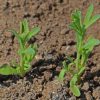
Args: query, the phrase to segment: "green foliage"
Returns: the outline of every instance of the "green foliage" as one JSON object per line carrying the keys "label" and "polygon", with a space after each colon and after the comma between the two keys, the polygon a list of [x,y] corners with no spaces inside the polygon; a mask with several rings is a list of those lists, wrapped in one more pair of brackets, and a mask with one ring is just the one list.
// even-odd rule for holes
{"label": "green foliage", "polygon": [[80,91],[77,85],[76,84],[78,80],[78,77],[76,73],[72,78],[70,82],[70,88],[74,95],[76,96],[80,96]]}
{"label": "green foliage", "polygon": [[65,79],[64,78],[65,73],[68,71],[68,66],[64,60],[63,62],[63,68],[60,73],[59,75],[59,79],[61,80]]}
{"label": "green foliage", "polygon": [[85,17],[84,22],[85,28],[87,28],[91,25],[95,23],[100,17],[100,14],[92,16],[93,10],[94,9],[93,4],[91,4],[88,9]]}
{"label": "green foliage", "polygon": [[29,28],[27,20],[26,19],[24,20],[20,23],[20,31],[19,33],[14,30],[10,30],[10,32],[12,32],[16,37],[19,43],[19,48],[18,53],[20,57],[20,63],[15,65],[15,67],[7,66],[9,65],[4,65],[1,67],[0,68],[0,74],[7,75],[15,74],[16,76],[16,74],[21,76],[23,77],[27,71],[28,72],[30,70],[31,66],[30,64],[31,62],[34,58],[37,52],[37,47],[36,45],[32,45],[30,44],[29,46],[28,41],[29,41],[31,37],[35,36],[40,30],[40,28],[36,27],[32,28],[31,32],[30,30],[29,32]]}
{"label": "green foliage", "polygon": [[0,69],[0,74],[4,75],[17,74],[17,72],[16,68],[10,66],[6,64],[5,64],[1,66]]}
{"label": "green foliage", "polygon": [[[66,64],[64,64],[64,68],[62,70],[59,75],[59,79],[63,79],[64,76],[66,72],[70,72],[72,74],[72,78],[70,82],[70,89],[75,96],[80,96],[80,91],[78,86],[77,85],[83,72],[85,71],[86,63],[88,59],[89,55],[92,51],[95,46],[100,44],[100,40],[96,39],[92,37],[88,38],[88,39],[85,43],[84,41],[86,33],[87,28],[93,24],[99,19],[100,19],[100,15],[99,14],[94,16],[92,16],[93,10],[93,4],[91,4],[88,9],[85,17],[83,21],[83,18],[81,12],[82,11],[76,10],[76,11],[72,13],[72,23],[70,24],[70,28],[74,30],[75,32],[77,45],[76,43],[77,55],[77,56],[75,60],[74,61],[70,60],[71,62],[70,61],[71,65],[72,65],[71,67],[70,64],[66,63]],[[73,71],[70,70],[73,65],[74,66]],[[69,70],[65,70],[65,66],[66,65],[67,67],[66,68]]]}

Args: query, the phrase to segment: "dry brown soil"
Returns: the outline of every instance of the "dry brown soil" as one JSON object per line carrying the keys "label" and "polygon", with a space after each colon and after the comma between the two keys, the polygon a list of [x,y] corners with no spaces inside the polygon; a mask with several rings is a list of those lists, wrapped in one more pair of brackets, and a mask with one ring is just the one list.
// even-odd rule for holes
{"label": "dry brown soil", "polygon": [[[68,26],[71,20],[70,18],[71,14],[71,12],[77,8],[78,8],[83,11],[83,16],[86,12],[86,10],[90,3],[93,3],[95,8],[94,14],[99,13],[100,15],[100,0],[0,0],[0,66],[3,64],[13,62],[14,60],[18,62],[19,58],[17,54],[18,47],[18,43],[16,39],[13,35],[6,30],[11,29],[19,30],[19,23],[23,18],[27,18],[29,22],[30,27],[37,26],[41,27],[41,32],[35,37],[37,38],[32,38],[30,42],[33,43],[37,43],[39,47],[38,50],[38,58],[41,57],[41,59],[38,59],[32,62],[32,70],[23,78],[22,79],[17,76],[4,76],[0,75],[0,100],[100,100],[100,46],[96,47],[93,51],[88,61],[87,67],[85,72],[83,76],[82,77],[80,88],[81,92],[81,96],[77,98],[73,96],[69,89],[69,78],[67,75],[64,82],[64,84],[61,84],[57,79],[57,77],[62,66],[61,62],[66,58],[66,55],[70,55],[74,56],[76,50],[75,49],[75,43],[76,45],[74,32],[70,30]],[[100,19],[98,22],[87,31],[87,36],[92,35],[97,38],[100,39]]]}

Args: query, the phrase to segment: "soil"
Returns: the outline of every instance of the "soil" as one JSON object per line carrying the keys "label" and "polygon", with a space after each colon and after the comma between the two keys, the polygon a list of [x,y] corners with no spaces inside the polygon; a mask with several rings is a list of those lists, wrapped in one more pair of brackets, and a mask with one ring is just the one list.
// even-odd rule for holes
{"label": "soil", "polygon": [[[99,15],[100,13],[100,1],[98,0],[0,0],[0,66],[3,64],[15,61],[18,62],[19,58],[17,54],[18,47],[18,43],[16,39],[12,34],[8,32],[8,29],[12,29],[19,30],[19,23],[23,18],[27,18],[29,22],[30,28],[32,28],[32,26],[38,26],[41,28],[41,32],[34,38],[30,39],[30,43],[37,43],[39,47],[38,49],[37,60],[33,61],[32,64],[32,69],[24,78],[20,78],[17,76],[4,76],[0,75],[0,100],[100,100],[100,46],[96,47],[93,51],[89,58],[86,70],[82,77],[80,88],[81,92],[81,96],[77,98],[73,96],[69,89],[69,78],[67,75],[64,82],[62,83],[57,80],[57,77],[62,67],[62,62],[66,57],[67,55],[72,56],[74,56],[76,51],[75,46],[76,42],[75,41],[75,37],[74,32],[70,30],[68,26],[71,20],[70,18],[71,14],[71,12],[77,8],[78,8],[83,11],[83,16],[86,12],[86,10],[90,3],[94,3],[95,10],[94,14],[98,13]],[[98,22],[87,31],[87,36],[92,35],[98,39],[100,39],[100,19]]]}

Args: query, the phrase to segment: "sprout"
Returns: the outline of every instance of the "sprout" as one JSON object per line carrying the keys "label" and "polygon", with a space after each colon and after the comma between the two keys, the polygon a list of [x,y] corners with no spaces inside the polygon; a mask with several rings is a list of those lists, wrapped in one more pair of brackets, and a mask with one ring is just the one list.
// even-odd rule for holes
{"label": "sprout", "polygon": [[[76,39],[77,45],[76,43],[77,56],[75,60],[74,61],[71,57],[69,60],[70,60],[70,64],[67,64],[65,60],[63,63],[64,68],[61,71],[59,75],[59,79],[62,80],[66,72],[70,72],[72,74],[72,78],[70,82],[70,89],[75,96],[80,96],[80,91],[78,86],[77,85],[78,81],[79,81],[82,74],[85,70],[87,61],[89,56],[89,55],[92,51],[95,46],[100,44],[100,40],[96,39],[92,37],[89,37],[87,41],[84,42],[84,40],[86,33],[87,28],[91,26],[93,24],[99,19],[100,19],[100,15],[99,14],[94,16],[92,16],[93,8],[93,4],[91,4],[88,9],[86,15],[83,22],[82,18],[83,20],[81,13],[81,11],[80,10],[76,10],[76,11],[72,13],[72,23],[70,24],[70,28],[74,30],[75,31]],[[75,70],[74,68],[72,72],[70,69],[71,69],[71,66],[75,66]]]}
{"label": "sprout", "polygon": [[20,24],[20,32],[18,33],[14,30],[10,30],[10,32],[12,32],[16,37],[19,43],[19,48],[18,53],[20,57],[20,62],[19,64],[15,64],[15,66],[13,67],[9,65],[5,64],[0,67],[0,74],[5,75],[12,75],[12,74],[16,75],[20,75],[22,77],[30,70],[31,66],[30,62],[31,64],[31,62],[34,58],[37,52],[37,47],[36,45],[28,44],[28,42],[31,38],[32,37],[36,35],[40,30],[40,28],[36,27],[34,27],[30,32],[29,29],[28,23],[26,19],[24,19]]}

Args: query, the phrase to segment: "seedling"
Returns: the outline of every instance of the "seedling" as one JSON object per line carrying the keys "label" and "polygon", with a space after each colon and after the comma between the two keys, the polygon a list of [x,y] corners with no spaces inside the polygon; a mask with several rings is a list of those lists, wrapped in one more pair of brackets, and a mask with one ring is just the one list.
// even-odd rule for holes
{"label": "seedling", "polygon": [[[63,67],[64,67],[61,71],[59,75],[59,79],[61,80],[63,79],[66,72],[67,72],[71,73],[72,77],[70,81],[70,90],[72,91],[73,95],[78,96],[80,96],[80,91],[78,85],[78,83],[83,72],[85,71],[86,65],[89,55],[92,51],[95,46],[100,44],[100,40],[98,40],[92,37],[89,37],[85,43],[85,37],[87,28],[91,26],[93,24],[99,19],[100,19],[100,14],[93,16],[92,17],[93,8],[93,4],[91,4],[88,9],[85,17],[83,21],[83,18],[81,14],[81,11],[80,10],[76,10],[76,11],[72,13],[72,23],[70,24],[70,28],[74,30],[75,32],[76,37],[76,41],[77,45],[76,43],[77,56],[75,60],[74,60],[70,57],[67,59],[71,62],[70,63],[69,65],[65,60],[63,63]],[[72,69],[73,66],[73,71]]]}
{"label": "seedling", "polygon": [[0,67],[0,74],[5,75],[12,75],[12,74],[16,75],[20,75],[22,78],[31,68],[31,64],[30,64],[31,62],[34,58],[37,52],[37,47],[34,43],[34,45],[30,44],[28,44],[28,42],[31,38],[32,37],[36,35],[40,30],[38,27],[35,27],[31,29],[33,30],[29,31],[29,28],[27,20],[26,19],[24,20],[20,23],[20,31],[19,33],[14,30],[10,30],[10,32],[12,32],[16,37],[19,43],[19,48],[18,53],[20,57],[20,59],[19,64],[14,64],[14,66],[5,64]]}

